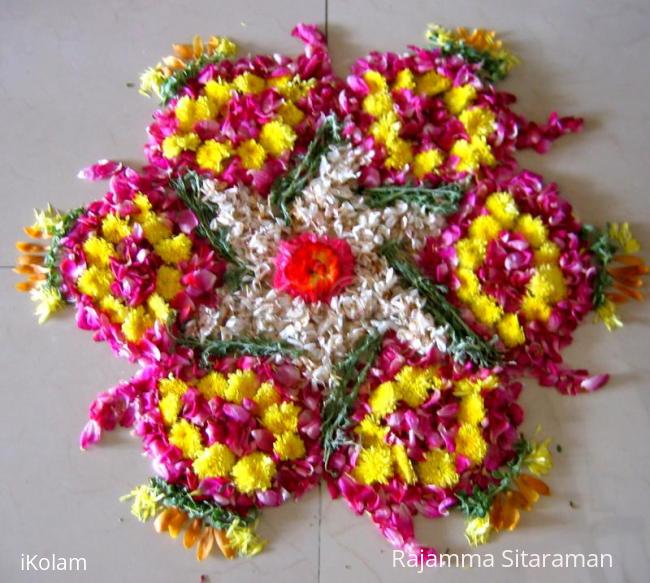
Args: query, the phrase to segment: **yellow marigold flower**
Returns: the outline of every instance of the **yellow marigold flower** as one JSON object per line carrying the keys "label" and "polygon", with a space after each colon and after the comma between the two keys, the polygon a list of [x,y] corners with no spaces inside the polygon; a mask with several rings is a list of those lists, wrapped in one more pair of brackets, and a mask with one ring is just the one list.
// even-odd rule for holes
{"label": "yellow marigold flower", "polygon": [[640,244],[633,236],[628,222],[624,223],[613,223],[609,225],[608,233],[610,238],[614,240],[620,247],[623,252],[627,254],[636,253],[640,251]]}
{"label": "yellow marigold flower", "polygon": [[146,331],[153,326],[154,322],[150,315],[147,314],[142,306],[139,306],[135,308],[127,308],[127,314],[121,326],[121,329],[126,339],[130,342],[138,342],[146,332]]}
{"label": "yellow marigold flower", "polygon": [[450,154],[458,158],[457,169],[460,172],[471,172],[476,170],[480,164],[484,164],[488,166],[493,166],[496,161],[484,137],[477,136],[473,136],[469,142],[465,140],[457,140],[453,145]]}
{"label": "yellow marigold flower", "polygon": [[102,297],[99,302],[101,308],[109,317],[113,323],[122,324],[127,316],[128,310],[124,303],[114,296],[109,294]]}
{"label": "yellow marigold flower", "polygon": [[165,263],[172,264],[176,264],[188,260],[191,256],[192,241],[185,233],[181,233],[172,238],[162,240],[155,244],[154,248],[156,252],[162,259]]}
{"label": "yellow marigold flower", "polygon": [[154,316],[156,320],[166,323],[169,319],[171,312],[170,306],[167,303],[158,293],[152,293],[147,300],[147,306]]}
{"label": "yellow marigold flower", "polygon": [[157,68],[148,68],[141,74],[140,79],[139,93],[147,97],[154,95],[160,97],[160,88],[162,84],[167,78],[164,72],[160,68],[156,67]]}
{"label": "yellow marigold flower", "polygon": [[284,96],[287,100],[295,102],[306,95],[315,84],[315,80],[311,79],[304,81],[297,75],[292,78],[288,75],[277,77],[267,80],[267,85],[276,89],[280,95]]}
{"label": "yellow marigold flower", "polygon": [[276,436],[286,432],[295,433],[298,428],[298,420],[301,408],[293,403],[289,402],[281,402],[283,403],[271,405],[263,411],[261,419],[262,425],[268,429]]}
{"label": "yellow marigold flower", "polygon": [[542,264],[537,268],[535,273],[529,282],[527,287],[530,294],[540,299],[551,303],[555,303],[563,299],[566,295],[566,284],[561,268],[554,264]]}
{"label": "yellow marigold flower", "polygon": [[372,413],[377,417],[380,418],[395,410],[399,397],[399,391],[398,384],[392,381],[388,381],[381,384],[372,392],[367,403],[370,405]]}
{"label": "yellow marigold flower", "polygon": [[250,493],[256,490],[267,490],[271,485],[276,472],[276,467],[271,457],[261,452],[254,452],[239,459],[232,469],[232,474],[235,485],[240,492],[245,493]]}
{"label": "yellow marigold flower", "polygon": [[229,374],[227,380],[227,385],[225,395],[227,400],[236,403],[241,403],[244,398],[252,399],[261,383],[253,370],[238,370]]}
{"label": "yellow marigold flower", "polygon": [[98,300],[109,293],[109,288],[114,278],[111,270],[91,266],[81,274],[77,281],[77,286],[80,291],[85,294]]}
{"label": "yellow marigold flower", "polygon": [[445,103],[449,111],[454,115],[458,115],[462,111],[472,102],[476,95],[476,88],[469,84],[466,85],[455,87],[446,92],[444,98]]}
{"label": "yellow marigold flower", "polygon": [[279,403],[280,399],[280,395],[271,382],[265,382],[260,385],[252,399],[252,400],[256,402],[260,410],[265,410],[270,406]]}
{"label": "yellow marigold flower", "polygon": [[483,398],[479,393],[473,393],[466,396],[461,399],[458,418],[461,423],[467,423],[477,425],[485,418],[485,410]]}
{"label": "yellow marigold flower", "polygon": [[459,397],[465,397],[474,394],[479,394],[484,387],[483,383],[480,379],[474,378],[463,378],[455,381],[453,395]]}
{"label": "yellow marigold flower", "polygon": [[399,387],[398,392],[400,399],[407,403],[412,408],[418,407],[426,401],[432,384],[430,376],[426,370],[409,366],[404,366],[394,378]]}
{"label": "yellow marigold flower", "polygon": [[354,433],[359,435],[362,445],[365,446],[380,444],[385,442],[385,437],[389,431],[389,427],[381,426],[374,420],[372,416],[366,416],[361,421],[354,429]]}
{"label": "yellow marigold flower", "polygon": [[30,291],[30,299],[37,304],[36,309],[36,314],[38,318],[38,323],[42,324],[54,313],[60,310],[64,304],[61,294],[58,288],[45,285],[40,285]]}
{"label": "yellow marigold flower", "polygon": [[456,453],[467,457],[472,463],[477,464],[483,460],[487,452],[487,445],[479,428],[473,425],[464,423],[461,424],[456,437]]}
{"label": "yellow marigold flower", "polygon": [[494,132],[496,119],[494,113],[489,109],[481,107],[475,107],[470,109],[466,109],[459,115],[459,119],[465,128],[466,132],[470,137],[477,136],[487,137]]}
{"label": "yellow marigold flower", "polygon": [[167,220],[157,215],[151,213],[146,215],[142,223],[143,233],[148,242],[155,245],[164,239],[171,237],[172,231],[170,224]]}
{"label": "yellow marigold flower", "polygon": [[243,167],[247,169],[259,169],[264,165],[266,158],[266,152],[262,146],[253,139],[249,139],[241,144],[237,149],[236,153],[240,158]]}
{"label": "yellow marigold flower", "polygon": [[606,300],[596,311],[597,319],[601,320],[607,328],[610,331],[623,326],[623,322],[619,318],[616,312],[616,305],[610,300]]}
{"label": "yellow marigold flower", "polygon": [[106,267],[109,265],[111,257],[115,255],[115,248],[112,243],[102,238],[94,236],[91,236],[84,242],[83,247],[84,253],[87,263],[101,267]]}
{"label": "yellow marigold flower", "polygon": [[285,102],[279,107],[278,113],[282,120],[287,124],[292,127],[296,126],[303,120],[305,116],[304,112],[291,102]]}
{"label": "yellow marigold flower", "polygon": [[491,528],[490,516],[488,512],[484,517],[476,517],[471,519],[466,522],[465,537],[471,547],[475,547],[486,543],[489,539]]}
{"label": "yellow marigold flower", "polygon": [[552,457],[549,448],[550,439],[547,439],[540,443],[534,443],[531,451],[524,460],[524,464],[526,465],[530,472],[537,476],[541,476],[547,474],[552,469],[553,465]]}
{"label": "yellow marigold flower", "polygon": [[418,153],[415,156],[413,164],[413,171],[417,178],[421,178],[437,169],[442,163],[444,159],[443,153],[437,149],[430,149]]}
{"label": "yellow marigold flower", "polygon": [[460,290],[461,290],[470,297],[471,297],[480,292],[480,282],[477,276],[472,270],[461,266],[456,273],[460,283],[460,288],[456,293],[465,301],[461,296]]}
{"label": "yellow marigold flower", "polygon": [[548,305],[544,299],[531,295],[526,295],[522,301],[520,310],[524,315],[527,320],[539,320],[544,322],[548,320],[551,314],[552,310],[551,306]]}
{"label": "yellow marigold flower", "polygon": [[[485,238],[482,237],[478,238],[467,238],[461,239],[456,243],[455,248],[459,266],[467,270],[472,271],[479,267],[483,262],[486,248],[485,241],[493,237]],[[494,227],[490,222],[487,226],[492,228]],[[480,224],[477,227],[479,230]]]}
{"label": "yellow marigold flower", "polygon": [[158,381],[158,387],[159,393],[163,396],[170,394],[175,394],[180,397],[188,390],[188,386],[185,382],[171,374],[169,376]]}
{"label": "yellow marigold flower", "polygon": [[410,460],[407,454],[406,449],[403,444],[396,444],[391,447],[391,452],[396,472],[403,481],[408,484],[415,484],[417,477]]}
{"label": "yellow marigold flower", "polygon": [[183,96],[178,101],[176,105],[175,112],[176,117],[179,122],[180,129],[185,132],[191,131],[196,123],[200,121],[209,120],[212,114],[209,101],[205,96],[194,99],[188,96]]}
{"label": "yellow marigold flower", "polygon": [[215,371],[212,371],[201,378],[196,385],[197,388],[204,397],[209,400],[215,397],[225,398],[228,385],[226,378],[220,373]]}
{"label": "yellow marigold flower", "polygon": [[222,171],[224,162],[232,155],[232,147],[230,142],[219,142],[215,140],[207,140],[197,149],[196,159],[197,163],[201,168],[211,170],[218,173]]}
{"label": "yellow marigold flower", "polygon": [[506,346],[510,348],[525,343],[525,334],[523,329],[518,320],[517,314],[513,313],[508,313],[501,319],[497,325],[497,331]]}
{"label": "yellow marigold flower", "polygon": [[197,427],[190,423],[185,419],[181,419],[172,425],[169,432],[169,442],[180,449],[185,457],[194,459],[200,454],[203,449],[200,432]]}
{"label": "yellow marigold flower", "polygon": [[159,400],[159,409],[164,423],[168,426],[170,426],[176,422],[182,407],[181,399],[177,393],[169,393]]}
{"label": "yellow marigold flower", "polygon": [[436,95],[445,91],[451,86],[451,80],[445,76],[441,75],[434,71],[430,71],[418,77],[416,83],[416,93],[424,93],[425,95],[432,96]]}
{"label": "yellow marigold flower", "polygon": [[154,491],[147,485],[140,485],[134,489],[127,495],[120,497],[121,502],[131,499],[133,499],[131,510],[132,515],[136,517],[140,522],[145,522],[156,515],[158,508],[158,499]]}
{"label": "yellow marigold flower", "polygon": [[291,127],[285,123],[277,120],[273,120],[263,125],[260,132],[259,141],[263,148],[272,155],[277,157],[292,148],[297,136]]}
{"label": "yellow marigold flower", "polygon": [[389,140],[386,144],[388,155],[384,165],[388,168],[402,169],[413,161],[413,155],[411,143],[400,138],[394,138]]}
{"label": "yellow marigold flower", "polygon": [[206,83],[204,87],[205,92],[208,98],[212,103],[215,110],[218,111],[230,100],[232,88],[230,84],[220,79],[215,80],[211,80]]}
{"label": "yellow marigold flower", "polygon": [[178,293],[182,291],[183,287],[180,280],[182,275],[178,269],[163,265],[158,269],[156,283],[156,292],[160,294],[165,300],[172,300]]}
{"label": "yellow marigold flower", "polygon": [[426,485],[431,485],[445,488],[452,487],[458,483],[459,476],[456,470],[454,457],[448,452],[442,449],[435,448],[425,453],[425,457],[424,461],[418,462],[416,466],[416,472],[421,482]]}
{"label": "yellow marigold flower", "polygon": [[536,264],[551,263],[557,262],[560,254],[560,250],[559,246],[555,243],[551,241],[546,241],[534,252],[534,257]]}
{"label": "yellow marigold flower", "polygon": [[220,443],[215,443],[205,449],[197,456],[192,465],[195,472],[200,479],[215,477],[227,477],[235,464],[235,456],[231,450],[225,445]]}
{"label": "yellow marigold flower", "polygon": [[546,242],[548,233],[545,225],[540,217],[534,217],[527,213],[520,216],[516,225],[516,230],[520,232],[528,241],[532,247],[536,249]]}
{"label": "yellow marigold flower", "polygon": [[273,447],[274,451],[282,461],[299,459],[305,456],[306,451],[304,443],[297,433],[288,432],[277,436]]}
{"label": "yellow marigold flower", "polygon": [[102,232],[105,239],[112,243],[117,244],[124,238],[131,234],[131,229],[128,220],[121,218],[114,213],[110,213],[102,220]]}
{"label": "yellow marigold flower", "polygon": [[264,79],[249,72],[241,74],[234,78],[232,84],[237,91],[246,94],[257,94],[262,92],[266,87],[266,83]]}
{"label": "yellow marigold flower", "polygon": [[238,556],[253,556],[259,554],[263,549],[266,544],[265,540],[258,536],[250,526],[243,526],[241,521],[237,519],[229,526],[226,534],[230,545],[237,553]]}
{"label": "yellow marigold flower", "polygon": [[364,73],[363,77],[365,82],[369,89],[370,93],[386,92],[388,87],[387,82],[385,78],[382,74],[377,71],[369,70]]}
{"label": "yellow marigold flower", "polygon": [[162,152],[164,157],[168,159],[172,159],[180,155],[184,151],[195,151],[199,148],[201,141],[198,135],[193,132],[185,134],[174,134],[166,137],[162,143]]}
{"label": "yellow marigold flower", "polygon": [[365,97],[362,103],[362,107],[365,112],[374,117],[378,118],[389,113],[394,111],[394,106],[392,98],[389,93],[385,92],[379,93],[372,93]]}
{"label": "yellow marigold flower", "polygon": [[413,91],[416,87],[416,83],[415,78],[413,72],[409,69],[403,69],[397,73],[396,78],[393,84],[393,90],[397,90],[406,89]]}
{"label": "yellow marigold flower", "polygon": [[370,133],[378,144],[385,144],[397,138],[399,133],[400,125],[396,114],[392,111],[387,114],[383,115],[371,124],[369,129]]}
{"label": "yellow marigold flower", "polygon": [[503,318],[503,309],[499,303],[493,298],[485,294],[480,293],[473,298],[470,306],[477,319],[486,326],[493,326]]}
{"label": "yellow marigold flower", "polygon": [[152,206],[151,202],[147,196],[142,193],[138,193],[133,199],[134,204],[138,210],[138,214],[140,219],[144,219],[152,210]]}
{"label": "yellow marigold flower", "polygon": [[218,38],[218,43],[216,47],[215,52],[221,53],[225,58],[231,58],[235,56],[238,50],[237,44],[230,39],[226,37],[211,37],[214,38]]}
{"label": "yellow marigold flower", "polygon": [[471,238],[487,242],[498,237],[502,230],[501,224],[490,215],[481,215],[475,218],[469,228],[469,234]]}
{"label": "yellow marigold flower", "polygon": [[374,445],[367,448],[362,448],[357,459],[356,464],[352,472],[353,478],[362,484],[369,485],[375,483],[386,484],[393,474],[393,469],[391,449],[388,445],[383,444],[381,445]]}
{"label": "yellow marigold flower", "polygon": [[519,215],[519,211],[512,195],[507,192],[494,192],[486,199],[485,206],[492,216],[505,228],[510,229]]}

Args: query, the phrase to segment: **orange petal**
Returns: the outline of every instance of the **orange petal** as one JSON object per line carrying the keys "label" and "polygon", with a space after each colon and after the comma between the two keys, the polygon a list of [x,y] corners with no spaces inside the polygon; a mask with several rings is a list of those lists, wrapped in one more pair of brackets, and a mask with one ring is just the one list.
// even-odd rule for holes
{"label": "orange petal", "polygon": [[502,494],[496,496],[492,504],[490,511],[490,521],[494,529],[498,531],[503,529],[503,503],[504,499]]}
{"label": "orange petal", "polygon": [[610,292],[606,294],[606,297],[613,302],[617,304],[626,303],[628,300],[627,296],[624,295],[619,293],[614,292]]}
{"label": "orange petal", "polygon": [[45,269],[41,266],[33,265],[18,265],[12,270],[16,273],[22,275],[30,275],[38,273],[45,273]]}
{"label": "orange petal", "polygon": [[167,57],[163,58],[163,62],[166,66],[172,70],[184,68],[185,64],[182,60],[172,56]]}
{"label": "orange petal", "polygon": [[32,290],[35,286],[36,285],[34,282],[24,281],[23,282],[19,282],[15,284],[15,287],[17,291],[22,292],[28,292]]}
{"label": "orange petal", "polygon": [[615,283],[614,287],[619,291],[625,295],[629,297],[638,301],[643,301],[644,297],[643,293],[637,290],[627,286],[620,283]]}
{"label": "orange petal", "polygon": [[549,486],[545,482],[538,478],[534,476],[527,474],[521,474],[517,479],[518,485],[524,484],[535,491],[539,494],[545,496],[549,496],[551,493]]}
{"label": "orange petal", "polygon": [[154,522],[154,529],[159,533],[167,532],[168,529],[171,522],[176,515],[176,508],[166,508],[157,516]]}
{"label": "orange petal", "polygon": [[225,531],[221,529],[214,529],[214,535],[218,545],[223,555],[228,559],[233,559],[235,556],[235,551],[230,544],[227,536]]}
{"label": "orange petal", "polygon": [[41,255],[22,255],[18,257],[17,262],[18,265],[42,265],[45,258]]}
{"label": "orange petal", "polygon": [[175,56],[185,61],[190,60],[193,54],[192,50],[192,46],[188,44],[173,44],[172,46]]}
{"label": "orange petal", "polygon": [[29,281],[36,282],[43,281],[47,279],[47,275],[44,273],[33,273],[28,276],[29,280]]}
{"label": "orange petal", "polygon": [[192,44],[193,48],[193,52],[194,58],[199,58],[203,53],[203,43],[202,39],[200,35],[195,35],[193,38],[193,42]]}
{"label": "orange petal", "polygon": [[187,549],[191,548],[196,542],[199,537],[200,532],[202,524],[200,519],[196,518],[191,522],[189,526],[186,530],[183,539],[183,546]]}
{"label": "orange petal", "polygon": [[168,529],[168,534],[174,539],[178,537],[184,525],[187,520],[187,516],[184,512],[180,512],[170,521]]}
{"label": "orange petal", "polygon": [[37,243],[19,241],[15,243],[16,248],[23,253],[45,253],[45,246]]}
{"label": "orange petal", "polygon": [[616,255],[613,260],[628,266],[643,266],[644,264],[642,258],[638,256],[634,255],[624,254]]}
{"label": "orange petal", "polygon": [[206,527],[201,534],[198,542],[197,551],[197,560],[202,561],[206,559],[210,552],[213,546],[214,542],[214,538],[213,529],[210,527]]}
{"label": "orange petal", "polygon": [[644,274],[648,272],[646,266],[627,266],[625,267],[611,267],[607,269],[608,273],[615,277],[633,277]]}
{"label": "orange petal", "polygon": [[520,519],[520,511],[513,502],[512,492],[507,492],[501,513],[501,529],[505,529],[511,531],[516,527]]}
{"label": "orange petal", "polygon": [[45,234],[39,229],[33,226],[27,226],[23,228],[23,231],[29,236],[36,239],[45,238],[47,238],[47,235]]}

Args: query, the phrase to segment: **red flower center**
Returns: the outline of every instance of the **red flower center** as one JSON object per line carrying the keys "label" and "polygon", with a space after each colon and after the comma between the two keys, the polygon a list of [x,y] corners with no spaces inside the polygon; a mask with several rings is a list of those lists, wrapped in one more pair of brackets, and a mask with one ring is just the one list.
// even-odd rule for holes
{"label": "red flower center", "polygon": [[314,234],[305,233],[291,240],[282,242],[276,261],[276,270],[274,280],[275,287],[295,296],[300,296],[307,302],[327,301],[340,292],[342,288],[349,284],[353,278],[354,261],[350,247],[345,241],[326,237],[319,238]]}

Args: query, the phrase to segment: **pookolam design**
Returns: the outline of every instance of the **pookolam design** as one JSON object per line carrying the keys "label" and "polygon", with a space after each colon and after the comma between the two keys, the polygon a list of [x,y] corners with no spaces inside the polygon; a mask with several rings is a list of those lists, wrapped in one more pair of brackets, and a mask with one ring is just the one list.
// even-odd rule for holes
{"label": "pookolam design", "polygon": [[323,480],[333,498],[343,498],[355,514],[367,514],[389,544],[425,558],[438,552],[415,535],[414,516],[438,519],[458,511],[465,516],[468,544],[485,544],[493,533],[514,528],[550,488],[542,478],[552,467],[549,439],[523,435],[524,410],[518,401],[527,376],[566,395],[590,393],[608,382],[606,372],[570,368],[561,357],[579,323],[591,312],[610,330],[621,327],[620,305],[641,298],[647,267],[627,223],[613,223],[601,228],[580,221],[556,184],[518,166],[516,152],[527,148],[543,154],[556,138],[581,130],[582,119],[551,114],[545,123],[532,122],[511,110],[516,97],[495,88],[518,62],[492,31],[429,27],[426,48],[411,47],[403,54],[373,52],[355,62],[345,79],[334,75],[325,37],[315,26],[298,25],[292,33],[305,47],[298,56],[260,55],[236,58],[237,46],[225,37],[195,38],[142,74],[140,92],[159,101],[143,147],[147,163],[140,171],[106,159],[80,171],[80,179],[108,182],[105,196],[73,211],[41,210],[18,246],[17,289],[31,294],[41,324],[67,304],[75,306],[77,326],[139,366],[137,374],[96,396],[80,439],[82,450],[97,444],[105,432],[128,427],[152,462],[154,476],[125,496],[135,517],[191,547],[202,561],[217,547],[227,559],[258,554],[266,544],[256,530],[262,509],[298,499]]}

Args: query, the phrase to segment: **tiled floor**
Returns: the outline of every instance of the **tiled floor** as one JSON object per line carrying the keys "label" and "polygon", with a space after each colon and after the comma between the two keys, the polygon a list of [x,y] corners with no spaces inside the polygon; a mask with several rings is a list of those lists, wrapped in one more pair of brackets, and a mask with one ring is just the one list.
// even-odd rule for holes
{"label": "tiled floor", "polygon": [[[13,243],[34,208],[51,201],[66,208],[100,195],[102,186],[80,183],[73,178],[80,167],[103,156],[139,162],[147,119],[153,106],[130,87],[141,70],[166,52],[169,44],[195,34],[226,33],[253,52],[296,51],[298,46],[287,33],[298,20],[326,26],[338,73],[370,49],[401,50],[409,43],[420,43],[426,23],[493,27],[504,33],[524,62],[504,85],[520,96],[520,111],[539,119],[553,109],[586,116],[587,131],[565,140],[546,157],[521,156],[521,163],[557,182],[586,222],[630,219],[648,248],[649,203],[648,69],[650,10],[643,0],[613,3],[602,0],[550,0],[542,2],[458,0],[442,4],[424,0],[272,0],[197,0],[191,3],[126,0],[86,1],[4,0],[0,18],[0,111],[3,211],[0,217],[0,368],[3,372],[0,432],[0,582],[47,580],[50,574],[20,574],[20,553],[87,557],[88,573],[74,580],[192,582],[207,573],[212,581],[415,581],[434,576],[442,581],[496,580],[503,581],[645,581],[650,563],[650,509],[646,499],[650,476],[650,394],[647,387],[648,306],[631,313],[625,330],[610,335],[600,326],[585,324],[566,358],[575,365],[613,373],[611,384],[599,394],[571,400],[530,384],[524,395],[529,431],[539,423],[564,446],[549,480],[555,496],[540,503],[514,534],[500,536],[482,551],[499,555],[506,548],[532,552],[608,552],[615,558],[612,570],[537,570],[533,569],[451,570],[422,574],[392,566],[391,552],[366,519],[353,516],[341,502],[332,502],[325,492],[313,492],[302,501],[265,513],[262,529],[272,541],[266,553],[250,561],[230,562],[215,558],[198,565],[177,541],[159,537],[133,519],[117,498],[148,475],[149,467],[126,432],[113,434],[93,453],[80,454],[76,440],[92,396],[133,370],[74,327],[70,313],[39,329],[27,299],[13,292]],[[463,551],[462,526],[457,519],[418,524],[424,540],[440,547]]]}

